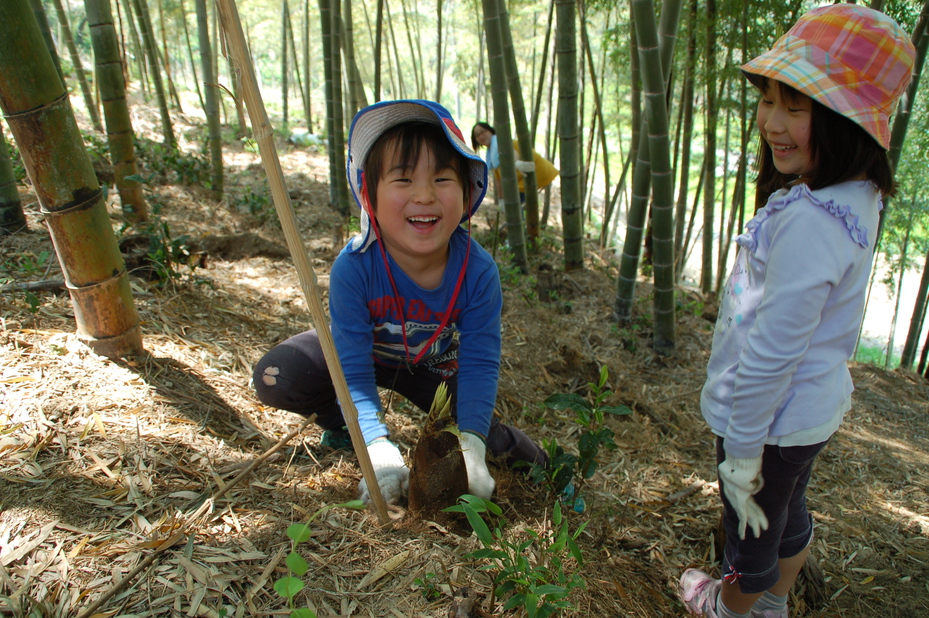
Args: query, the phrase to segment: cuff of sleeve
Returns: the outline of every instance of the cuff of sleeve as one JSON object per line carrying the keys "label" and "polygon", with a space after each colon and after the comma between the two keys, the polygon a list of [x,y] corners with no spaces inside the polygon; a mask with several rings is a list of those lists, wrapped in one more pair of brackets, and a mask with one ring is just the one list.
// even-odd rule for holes
{"label": "cuff of sleeve", "polygon": [[486,437],[479,433],[475,431],[471,430],[465,430],[460,433],[466,433],[471,434],[475,436],[486,446],[487,441]]}

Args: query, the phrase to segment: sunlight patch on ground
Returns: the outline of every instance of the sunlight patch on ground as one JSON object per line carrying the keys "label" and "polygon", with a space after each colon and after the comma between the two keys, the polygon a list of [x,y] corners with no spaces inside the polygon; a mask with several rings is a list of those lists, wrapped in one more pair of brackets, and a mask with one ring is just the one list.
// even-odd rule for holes
{"label": "sunlight patch on ground", "polygon": [[897,516],[905,519],[911,524],[919,525],[922,535],[929,537],[929,517],[919,514],[904,507],[884,501],[880,505]]}
{"label": "sunlight patch on ground", "polygon": [[841,431],[850,437],[882,446],[893,449],[899,457],[915,464],[929,465],[929,455],[920,451],[914,450],[911,444],[901,441],[884,437],[862,428],[854,429],[850,429],[850,426],[845,426]]}

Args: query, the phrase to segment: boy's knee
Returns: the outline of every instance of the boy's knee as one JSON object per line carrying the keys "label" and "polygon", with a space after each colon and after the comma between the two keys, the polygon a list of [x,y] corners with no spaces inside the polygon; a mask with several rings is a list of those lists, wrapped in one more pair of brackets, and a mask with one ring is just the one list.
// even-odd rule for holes
{"label": "boy's knee", "polygon": [[280,367],[273,365],[263,365],[259,364],[254,370],[253,377],[253,382],[257,397],[264,404],[272,407],[281,408],[283,402],[287,395],[286,389],[282,388],[280,377],[281,371]]}

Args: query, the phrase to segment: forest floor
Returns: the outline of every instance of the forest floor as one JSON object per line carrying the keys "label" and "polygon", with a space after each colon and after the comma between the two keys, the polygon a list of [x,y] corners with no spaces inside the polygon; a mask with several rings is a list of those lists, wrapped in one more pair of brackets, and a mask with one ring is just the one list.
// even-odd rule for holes
{"label": "forest floor", "polygon": [[[132,281],[147,355],[115,362],[94,355],[76,339],[69,296],[61,291],[37,292],[34,313],[24,292],[3,293],[0,308],[0,614],[19,616],[80,616],[105,594],[113,593],[94,616],[266,616],[287,614],[286,603],[271,586],[287,573],[288,525],[304,522],[321,507],[353,500],[361,474],[353,455],[319,446],[319,430],[312,425],[216,501],[195,508],[202,497],[214,495],[302,420],[259,404],[250,385],[252,365],[274,344],[311,326],[299,283],[267,196],[259,157],[233,140],[226,150],[226,199],[216,204],[196,178],[207,176],[200,156],[155,162],[150,141],[144,175],[155,174],[147,195],[163,238],[204,253],[164,286],[133,272]],[[609,370],[607,404],[631,406],[633,414],[607,418],[619,448],[601,454],[601,467],[585,486],[586,513],[567,513],[571,529],[587,524],[578,539],[584,562],[563,564],[586,584],[572,593],[572,616],[680,616],[685,613],[676,593],[677,579],[688,565],[719,573],[714,537],[719,511],[711,434],[699,414],[699,396],[712,337],[712,306],[691,290],[679,292],[677,346],[674,356],[659,358],[650,349],[650,284],[639,281],[634,322],[621,329],[611,320],[617,264],[588,243],[586,269],[564,274],[557,231],[551,230],[528,275],[519,275],[497,245],[504,290],[503,353],[497,413],[538,440],[552,439],[574,451],[581,428],[569,413],[546,409],[541,403],[552,394],[575,392],[586,398],[603,365]],[[856,387],[852,411],[817,465],[808,498],[817,526],[811,553],[824,579],[802,578],[791,600],[792,617],[929,616],[929,383],[912,373],[851,364]],[[297,601],[324,616],[445,617],[457,588],[470,586],[487,615],[511,615],[492,603],[486,561],[467,557],[479,545],[469,528],[455,521],[419,521],[399,513],[393,526],[381,528],[373,512],[334,508],[312,522],[312,538],[297,547],[309,564]],[[331,263],[349,234],[328,204],[326,156],[279,141],[278,145],[296,215],[324,294]],[[32,190],[22,188],[30,231],[0,239],[1,276],[22,281],[61,278]],[[493,467],[509,542],[552,531],[552,500],[520,473]],[[423,414],[395,400],[387,422],[403,450],[413,446]],[[475,218],[474,237],[493,249],[497,215],[488,202]],[[531,565],[551,565],[537,543],[524,552]],[[124,226],[114,191],[108,206],[117,230]],[[196,150],[201,129],[189,127],[181,142]],[[132,118],[143,136],[146,119]]]}

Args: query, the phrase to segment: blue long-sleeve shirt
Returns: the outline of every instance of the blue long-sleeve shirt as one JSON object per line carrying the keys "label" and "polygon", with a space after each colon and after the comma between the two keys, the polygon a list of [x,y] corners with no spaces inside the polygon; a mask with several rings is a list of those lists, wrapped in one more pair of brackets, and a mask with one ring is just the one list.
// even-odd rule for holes
{"label": "blue long-sleeve shirt", "polygon": [[[418,285],[386,254],[402,304],[411,363],[440,325],[462,268],[469,242],[470,252],[467,268],[451,319],[420,362],[439,356],[448,350],[457,331],[459,341],[458,356],[458,399],[456,403],[459,429],[486,436],[494,409],[500,365],[502,295],[498,269],[491,255],[468,236],[467,231],[459,227],[449,240],[450,252],[442,282],[435,290],[426,290]],[[365,251],[354,251],[350,242],[335,260],[330,275],[330,309],[333,337],[365,441],[369,442],[388,433],[387,427],[378,417],[381,407],[374,375],[374,363],[394,368],[403,364],[406,353],[401,332],[402,323],[380,249],[372,246]]]}
{"label": "blue long-sleeve shirt", "polygon": [[873,246],[881,203],[879,193],[870,181],[852,181],[812,191],[804,183],[775,192],[747,225],[747,231],[736,239],[740,249],[722,300],[701,400],[702,414],[715,433],[724,437],[726,452],[733,457],[759,457],[766,443],[788,445],[810,444],[824,440],[837,428],[851,401],[852,381],[846,362],[853,352],[864,307]]}

